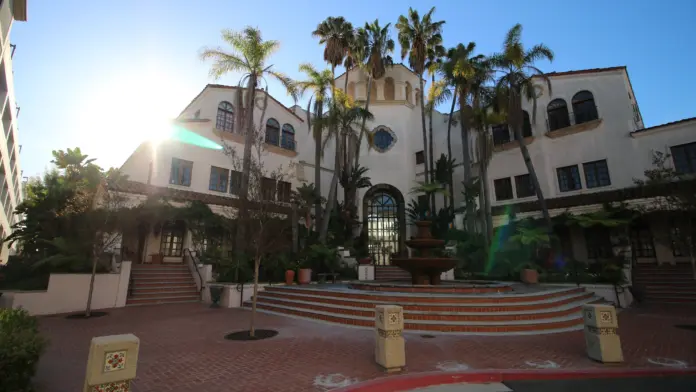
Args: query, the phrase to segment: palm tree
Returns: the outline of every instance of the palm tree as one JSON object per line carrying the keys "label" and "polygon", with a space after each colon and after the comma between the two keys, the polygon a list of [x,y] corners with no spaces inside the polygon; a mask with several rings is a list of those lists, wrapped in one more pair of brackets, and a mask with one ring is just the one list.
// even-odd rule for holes
{"label": "palm tree", "polygon": [[[445,47],[439,43],[428,48],[428,61],[426,64],[426,68],[431,77],[431,87],[436,84],[435,77],[446,53]],[[431,172],[435,172],[433,133],[433,114],[435,109],[435,105],[428,101],[427,107],[429,123],[428,134],[428,149],[429,165]],[[430,201],[434,212],[436,208],[434,194]],[[451,154],[447,157],[451,159]]]}
{"label": "palm tree", "polygon": [[331,73],[335,78],[335,68],[343,63],[344,59],[349,51],[351,44],[353,40],[354,32],[352,24],[346,21],[344,17],[329,17],[320,23],[312,33],[313,36],[320,39],[319,43],[325,45],[323,57],[325,61],[331,65]]}
{"label": "palm tree", "polygon": [[[454,116],[454,110],[457,102],[456,85],[453,78],[449,78],[444,72],[444,63],[438,63],[438,72],[442,74],[443,78],[438,81],[431,84],[428,95],[428,110],[451,99],[451,106],[447,120],[447,156],[452,158],[451,132],[451,126],[457,122]],[[454,201],[453,178],[450,178],[448,183],[449,189],[449,205],[454,208]],[[453,175],[453,170],[451,174]]]}
{"label": "palm tree", "polygon": [[337,189],[339,173],[341,173],[341,152],[343,147],[342,142],[347,136],[351,137],[356,134],[355,126],[365,119],[372,119],[373,115],[366,109],[357,106],[351,97],[339,90],[334,90],[334,97],[329,104],[333,109],[321,120],[322,127],[329,130],[329,132],[324,141],[324,146],[333,138],[336,148],[336,153],[335,168],[330,186],[328,199],[324,213],[319,237],[320,243],[325,243],[328,231],[330,217],[337,200]]}
{"label": "palm tree", "polygon": [[[444,73],[454,86],[455,95],[459,105],[459,110],[458,121],[460,126],[462,145],[462,161],[465,184],[470,184],[472,179],[471,170],[470,144],[469,131],[470,119],[472,112],[470,101],[472,86],[477,80],[476,76],[483,68],[482,64],[485,58],[482,55],[472,56],[475,49],[475,43],[471,42],[466,45],[460,44],[448,51],[447,59],[443,65],[443,69]],[[473,205],[466,204],[466,224],[467,230],[474,231],[474,222]]]}
{"label": "palm tree", "polygon": [[[426,63],[430,55],[434,55],[435,48],[442,44],[441,29],[444,21],[432,22],[432,15],[435,10],[434,6],[421,19],[417,11],[409,7],[408,17],[403,15],[399,16],[396,26],[398,33],[398,38],[401,48],[401,58],[404,59],[408,54],[409,60],[409,65],[419,77],[421,109],[422,131],[424,154],[428,149],[428,142],[425,115],[424,88],[423,75],[426,70]],[[425,172],[425,182],[429,181],[432,158],[426,158],[424,162]]]}
{"label": "palm tree", "polygon": [[[239,211],[240,222],[244,222],[248,214],[248,201],[249,180],[251,165],[251,149],[254,142],[253,112],[255,106],[254,101],[256,89],[260,82],[265,76],[269,76],[279,81],[296,101],[294,85],[291,79],[282,73],[273,69],[273,65],[268,65],[267,62],[272,54],[279,49],[279,42],[274,40],[263,41],[260,29],[247,27],[240,32],[226,29],[222,31],[222,38],[232,49],[228,52],[221,48],[204,48],[200,56],[202,60],[214,60],[209,73],[213,78],[218,79],[229,72],[241,72],[242,76],[239,82],[239,88],[246,80],[246,97],[245,110],[239,110],[247,117],[243,120],[242,129],[245,133],[245,141],[243,155],[241,191],[239,195],[242,202]],[[236,236],[236,252],[242,252],[245,244],[245,230],[244,225],[239,225]]]}
{"label": "palm tree", "polygon": [[[369,108],[372,82],[381,78],[386,74],[386,67],[393,65],[393,60],[390,54],[393,52],[395,45],[394,41],[390,38],[389,33],[390,22],[383,27],[379,25],[377,18],[372,24],[365,23],[364,27],[358,29],[355,38],[356,53],[358,54],[357,59],[364,58],[365,60],[364,66],[368,75],[367,94],[365,106],[364,110],[369,113]],[[358,166],[362,139],[365,132],[365,127],[368,117],[364,117],[360,129],[355,154],[354,166]]]}
{"label": "palm tree", "polygon": [[[296,82],[297,92],[301,97],[305,92],[311,91],[314,98],[314,109],[313,116],[315,121],[313,121],[310,110],[312,103],[311,97],[307,109],[307,121],[309,130],[313,135],[315,143],[315,188],[319,195],[321,195],[321,163],[323,154],[322,145],[322,133],[321,120],[324,110],[324,103],[329,96],[329,92],[332,88],[334,82],[333,71],[326,70],[322,71],[318,71],[310,64],[301,64],[299,70],[307,74],[308,79]],[[315,203],[315,218],[317,221],[317,228],[320,227],[322,206],[318,198]]]}
{"label": "palm tree", "polygon": [[507,100],[508,125],[513,131],[539,201],[543,217],[546,222],[549,234],[553,234],[553,224],[550,217],[544,196],[539,183],[538,177],[522,135],[523,119],[523,113],[521,103],[523,97],[533,102],[532,117],[532,122],[536,121],[537,90],[533,79],[538,78],[546,84],[550,95],[551,93],[551,84],[549,78],[538,68],[533,64],[537,61],[545,59],[552,61],[554,56],[552,51],[546,46],[542,44],[535,45],[527,51],[521,42],[522,25],[516,23],[507,34],[503,46],[503,52],[491,57],[491,63],[501,75],[496,82],[496,88],[500,91],[505,91]]}

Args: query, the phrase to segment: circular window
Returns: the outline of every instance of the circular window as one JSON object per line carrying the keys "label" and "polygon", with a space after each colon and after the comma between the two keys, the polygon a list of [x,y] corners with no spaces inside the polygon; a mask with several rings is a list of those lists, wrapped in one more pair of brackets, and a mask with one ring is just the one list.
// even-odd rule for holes
{"label": "circular window", "polygon": [[373,138],[373,145],[376,150],[380,152],[386,152],[394,145],[396,141],[396,137],[394,133],[389,128],[385,127],[379,127],[374,131]]}

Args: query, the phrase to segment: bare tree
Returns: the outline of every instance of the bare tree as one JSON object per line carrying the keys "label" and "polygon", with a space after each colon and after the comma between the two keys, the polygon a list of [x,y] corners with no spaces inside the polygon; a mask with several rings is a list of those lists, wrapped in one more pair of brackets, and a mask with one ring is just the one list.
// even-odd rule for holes
{"label": "bare tree", "polygon": [[[226,208],[223,213],[228,217],[237,220],[237,231],[242,225],[249,235],[246,240],[246,254],[252,258],[254,263],[254,281],[252,303],[252,312],[250,320],[249,332],[250,338],[255,336],[256,309],[260,267],[266,255],[279,251],[289,242],[287,237],[291,230],[291,206],[290,201],[291,187],[283,185],[289,182],[295,169],[293,164],[286,166],[281,165],[275,168],[266,168],[264,158],[267,154],[265,147],[264,119],[267,106],[268,95],[266,92],[259,125],[249,130],[254,133],[251,138],[252,144],[252,155],[250,163],[248,196],[247,200],[248,212],[240,215],[238,209]],[[223,141],[225,154],[230,158],[233,169],[237,170],[243,166],[244,160],[235,147]]]}

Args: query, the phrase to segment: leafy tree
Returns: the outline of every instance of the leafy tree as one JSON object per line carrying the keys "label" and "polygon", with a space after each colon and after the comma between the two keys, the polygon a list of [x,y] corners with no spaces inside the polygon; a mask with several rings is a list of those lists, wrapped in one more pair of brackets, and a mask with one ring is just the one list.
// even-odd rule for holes
{"label": "leafy tree", "polygon": [[354,226],[357,222],[357,210],[355,198],[358,190],[368,188],[372,186],[371,179],[366,174],[369,170],[365,167],[360,166],[352,167],[346,167],[342,170],[339,182],[344,191],[343,213],[346,223],[344,230],[346,239],[352,239],[352,234]]}
{"label": "leafy tree", "polygon": [[644,172],[645,179],[637,179],[633,181],[646,191],[651,188],[657,189],[660,196],[651,198],[649,204],[637,210],[643,214],[662,217],[670,220],[672,228],[669,233],[655,233],[663,241],[671,242],[673,246],[679,249],[684,255],[688,257],[691,265],[694,279],[696,279],[696,183],[688,173],[680,173],[670,165],[671,155],[658,151],[653,151],[652,163],[653,167]]}
{"label": "leafy tree", "polygon": [[[241,87],[246,80],[246,96],[244,110],[240,110],[240,116],[246,117],[242,120],[241,131],[245,133],[245,138],[242,167],[242,175],[241,190],[239,196],[242,204],[239,210],[241,220],[245,220],[249,209],[248,203],[249,183],[253,145],[255,133],[253,127],[256,90],[261,80],[269,76],[279,81],[296,101],[295,89],[293,81],[282,73],[274,69],[272,64],[267,64],[272,54],[276,52],[280,45],[278,41],[272,40],[263,41],[260,29],[247,27],[240,32],[229,30],[222,30],[222,39],[231,47],[231,51],[226,51],[221,48],[205,48],[200,55],[202,60],[214,60],[210,70],[210,75],[216,79],[230,72],[238,72],[242,74],[239,84],[241,95]],[[235,247],[238,251],[243,248],[245,243],[245,228],[241,225],[236,232]]]}
{"label": "leafy tree", "polygon": [[521,41],[522,25],[516,24],[508,32],[504,41],[502,53],[494,55],[490,58],[491,63],[500,76],[496,82],[496,87],[501,96],[506,97],[507,117],[509,126],[512,130],[518,143],[533,186],[539,201],[540,208],[544,217],[549,234],[553,233],[553,226],[542,190],[539,183],[538,177],[522,134],[523,120],[523,112],[521,106],[522,99],[525,98],[533,103],[532,116],[532,121],[536,122],[537,91],[534,82],[535,78],[546,84],[549,96],[551,93],[551,81],[534,63],[540,60],[553,60],[553,52],[543,44],[536,44],[527,51]]}
{"label": "leafy tree", "polygon": [[[441,47],[442,41],[441,31],[444,21],[433,21],[432,16],[435,10],[434,6],[421,19],[419,15],[418,11],[409,8],[408,16],[402,15],[398,18],[396,25],[398,32],[398,38],[401,48],[401,58],[405,59],[408,54],[409,65],[419,77],[419,94],[421,114],[423,146],[425,151],[430,151],[430,155],[432,155],[432,149],[428,150],[428,140],[427,136],[423,76],[426,70],[426,64],[430,58],[434,58]],[[432,168],[432,156],[430,162],[426,157],[424,164],[425,164],[425,181],[430,181],[430,171]]]}

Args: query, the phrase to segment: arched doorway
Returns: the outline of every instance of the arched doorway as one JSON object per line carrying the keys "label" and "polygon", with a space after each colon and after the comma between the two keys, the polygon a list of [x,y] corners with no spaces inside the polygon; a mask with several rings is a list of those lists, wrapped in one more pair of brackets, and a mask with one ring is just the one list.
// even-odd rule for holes
{"label": "arched doorway", "polygon": [[403,195],[397,188],[387,184],[380,184],[372,187],[368,190],[363,199],[363,230],[367,233],[368,243],[368,250],[376,265],[389,265],[393,254],[402,255],[405,249],[404,243],[406,227],[405,218],[405,207]]}

